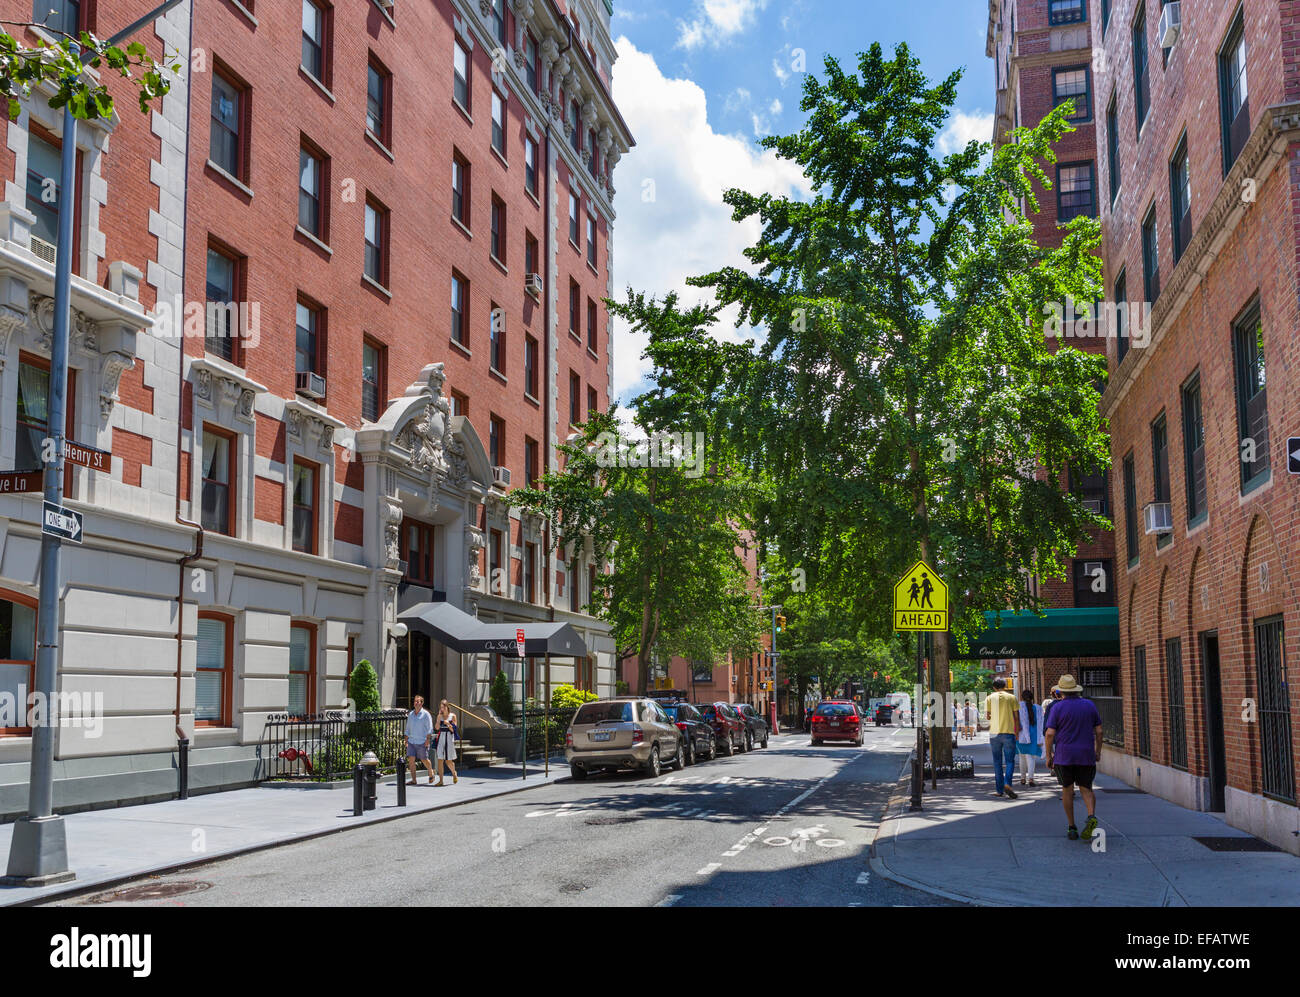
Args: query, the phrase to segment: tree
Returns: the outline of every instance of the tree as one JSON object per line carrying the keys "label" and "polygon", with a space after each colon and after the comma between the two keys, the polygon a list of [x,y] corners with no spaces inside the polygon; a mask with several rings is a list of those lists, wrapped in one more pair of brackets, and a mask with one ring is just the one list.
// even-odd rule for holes
{"label": "tree", "polygon": [[700,306],[682,312],[671,294],[660,303],[629,290],[627,302],[608,301],[610,311],[650,338],[645,355],[652,361],[651,387],[631,403],[631,422],[644,435],[634,447],[622,434],[617,411],[595,413],[561,449],[564,470],[543,477],[536,488],[515,489],[511,501],[549,520],[556,546],[590,543],[592,553],[613,563],[609,573],[598,573],[590,610],[610,623],[619,659],[637,656],[637,692],[645,693],[653,653],[712,660],[731,652],[746,654],[757,649],[760,624],[750,592],[742,553],[744,532],[751,527],[755,487],[718,432],[717,412],[735,347],[718,343],[709,334],[717,310]]}
{"label": "tree", "polygon": [[74,36],[48,28],[39,22],[0,21],[4,25],[23,28],[38,27],[55,38],[52,42],[38,35],[36,47],[26,47],[8,32],[0,32],[0,95],[7,99],[10,119],[16,119],[21,111],[21,101],[30,97],[34,89],[43,84],[51,84],[56,90],[48,101],[50,108],[61,109],[68,105],[74,117],[84,120],[107,118],[113,113],[114,103],[106,84],[84,72],[83,66],[125,78],[135,86],[141,112],[147,112],[155,101],[160,101],[169,92],[170,84],[164,75],[165,69],[180,72],[180,64],[163,65],[152,59],[142,42],[134,41],[123,46],[113,45],[87,32]]}
{"label": "tree", "polygon": [[376,672],[368,659],[362,659],[354,668],[348,682],[349,696],[354,710],[359,713],[380,711],[382,707]]}
{"label": "tree", "polygon": [[[736,220],[761,220],[761,240],[745,252],[757,273],[729,267],[691,280],[715,289],[720,303],[740,305],[738,321],[766,325],[767,340],[736,370],[734,436],[746,459],[763,463],[776,496],[761,518],[761,536],[775,540],[788,560],[804,567],[810,582],[880,637],[890,633],[890,589],[919,553],[942,574],[956,603],[952,626],[957,639],[983,627],[982,607],[1039,609],[1042,601],[1025,586],[1025,575],[1062,576],[1087,526],[1109,526],[1062,486],[1066,469],[1103,467],[1109,456],[1096,409],[1106,361],[1071,348],[1049,349],[1043,318],[1067,303],[1101,298],[1097,221],[1078,217],[1065,228],[1060,248],[1037,247],[1026,214],[1038,211],[1036,190],[1051,188],[1042,164],[1054,162],[1052,145],[1069,126],[1062,106],[1032,129],[1021,129],[981,167],[989,145],[976,142],[941,159],[933,147],[955,101],[959,72],[932,86],[904,44],[888,59],[877,44],[859,57],[856,76],[827,57],[825,82],[808,75],[800,108],[809,116],[798,134],[765,138],[763,145],[802,167],[816,194],[806,202],[730,189],[725,196]],[[932,670],[939,693],[948,686],[948,634],[937,634]],[[952,751],[946,727],[935,731],[934,754],[943,763]]]}

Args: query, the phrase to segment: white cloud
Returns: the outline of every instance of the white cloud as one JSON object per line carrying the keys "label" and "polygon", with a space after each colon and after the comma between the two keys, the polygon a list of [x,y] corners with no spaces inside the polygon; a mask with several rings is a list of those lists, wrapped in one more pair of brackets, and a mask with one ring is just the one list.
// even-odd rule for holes
{"label": "white cloud", "polygon": [[[665,77],[651,55],[640,51],[625,36],[617,40],[618,59],[613,81],[613,95],[638,144],[620,163],[614,179],[617,189],[614,246],[614,296],[622,300],[626,286],[660,298],[675,290],[685,306],[713,299],[710,291],[686,286],[685,279],[726,265],[747,266],[741,250],[757,241],[761,228],[754,219],[740,224],[731,221],[731,209],[721,201],[724,190],[732,187],[792,196],[809,194],[808,184],[796,165],[777,159],[771,150],[757,150],[745,137],[718,133],[709,123],[706,93],[692,80]],[[641,357],[646,341],[616,322],[614,333],[614,396],[625,403],[647,372]],[[716,333],[722,339],[748,338],[748,331],[732,329],[735,312],[724,313]],[[643,200],[647,181],[653,181],[654,201]]]}
{"label": "white cloud", "polygon": [[774,98],[769,106],[769,112],[773,115],[778,115],[782,113],[783,109],[782,103],[779,98]]}
{"label": "white cloud", "polygon": [[716,47],[743,31],[752,23],[757,12],[765,8],[768,0],[697,0],[693,20],[678,22],[679,35],[677,45],[689,51],[707,44]]}
{"label": "white cloud", "polygon": [[937,137],[936,145],[940,155],[948,155],[965,148],[971,140],[992,142],[994,114],[980,111],[968,113],[958,109],[953,112]]}
{"label": "white cloud", "polygon": [[791,75],[790,71],[783,66],[779,58],[773,58],[772,63],[772,70],[778,81],[783,85],[788,81]]}

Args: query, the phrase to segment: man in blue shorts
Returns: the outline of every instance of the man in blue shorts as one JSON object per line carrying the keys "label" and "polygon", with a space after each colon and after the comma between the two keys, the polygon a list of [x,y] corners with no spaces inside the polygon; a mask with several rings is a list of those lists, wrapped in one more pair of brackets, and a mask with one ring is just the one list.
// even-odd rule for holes
{"label": "man in blue shorts", "polygon": [[[1101,749],[1103,730],[1100,715],[1095,704],[1081,695],[1081,688],[1072,675],[1062,675],[1057,687],[1064,697],[1052,706],[1045,730],[1045,748],[1047,765],[1053,769],[1062,787],[1062,800],[1068,821],[1067,837],[1073,840],[1091,838],[1097,826],[1095,793],[1092,786]],[[1088,817],[1081,836],[1074,823],[1074,788],[1077,784],[1087,809]]]}

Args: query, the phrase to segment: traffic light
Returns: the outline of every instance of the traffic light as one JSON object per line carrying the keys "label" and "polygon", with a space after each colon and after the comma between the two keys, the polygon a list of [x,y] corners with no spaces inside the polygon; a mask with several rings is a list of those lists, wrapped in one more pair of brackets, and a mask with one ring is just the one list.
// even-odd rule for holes
{"label": "traffic light", "polygon": [[776,627],[777,633],[781,633],[784,631],[786,623],[786,617],[783,615],[776,615]]}

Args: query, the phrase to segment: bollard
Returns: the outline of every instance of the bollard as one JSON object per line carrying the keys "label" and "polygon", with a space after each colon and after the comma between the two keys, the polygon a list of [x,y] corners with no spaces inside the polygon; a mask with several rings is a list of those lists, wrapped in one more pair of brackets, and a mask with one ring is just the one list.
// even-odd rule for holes
{"label": "bollard", "polygon": [[178,799],[183,800],[188,799],[188,759],[189,739],[181,735],[178,739],[178,777],[179,781],[178,792]]}
{"label": "bollard", "polygon": [[363,767],[359,764],[355,766],[353,776],[353,808],[354,816],[361,816],[363,811]]}
{"label": "bollard", "polygon": [[364,810],[375,810],[380,766],[379,760],[373,751],[366,751],[361,760],[360,766],[364,771],[363,780],[364,784],[363,805]]}
{"label": "bollard", "polygon": [[406,787],[407,773],[403,764],[404,760],[399,758],[396,765],[397,806],[402,807],[407,807],[406,796]]}

